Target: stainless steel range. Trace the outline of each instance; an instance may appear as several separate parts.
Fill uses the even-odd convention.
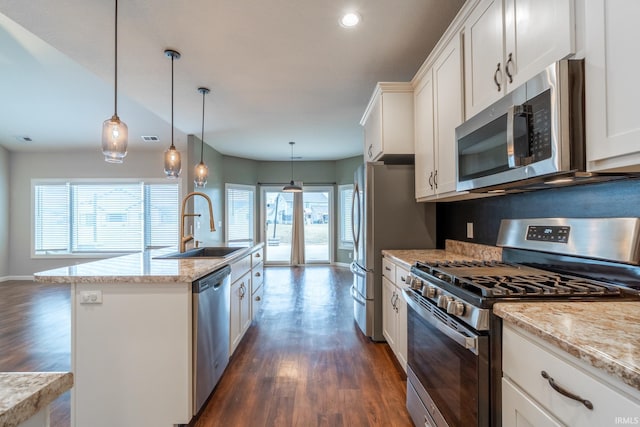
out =
[[[503,247],[503,261],[489,261],[416,263],[413,267],[411,284],[403,292],[408,305],[408,369],[407,406],[416,426],[500,426],[501,320],[492,314],[491,306],[498,301],[616,300],[640,299],[640,218],[577,219],[543,218],[520,220],[502,220],[497,245]]]

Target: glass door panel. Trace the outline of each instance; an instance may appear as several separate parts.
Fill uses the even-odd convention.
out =
[[[326,263],[330,262],[331,247],[331,228],[333,212],[331,201],[333,192],[331,187],[321,188],[305,188],[303,195],[304,221],[305,257],[305,263]]]
[[[263,188],[262,206],[264,230],[265,252],[265,263],[289,264],[291,255],[291,238],[293,206],[293,194],[274,189]]]

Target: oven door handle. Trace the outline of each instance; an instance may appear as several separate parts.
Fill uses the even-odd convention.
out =
[[[403,296],[408,305],[422,318],[454,341],[462,347],[477,355],[478,355],[478,345],[477,336],[469,336],[461,333],[453,329],[435,316],[415,301],[410,294],[411,291],[407,289],[403,289]]]

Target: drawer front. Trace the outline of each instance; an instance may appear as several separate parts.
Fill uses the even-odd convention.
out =
[[[252,320],[256,320],[260,313],[260,310],[262,306],[263,300],[263,293],[264,287],[262,286],[258,288],[252,295],[251,303],[251,309],[252,313],[251,315]]]
[[[252,261],[251,262],[252,267],[253,267],[263,262],[264,256],[264,250],[265,249],[261,248],[252,253],[251,256]]]
[[[613,425],[619,417],[634,417],[640,415],[640,401],[633,400],[600,380],[581,366],[573,363],[572,359],[579,361],[567,353],[561,357],[544,348],[544,344],[536,342],[508,325],[505,325],[503,335],[503,375],[524,391],[554,417],[567,425],[584,426],[596,426]],[[541,371],[546,372],[558,386],[591,402],[594,409],[589,409],[582,403],[564,396],[552,388],[548,379],[543,378]]]
[[[408,285],[409,285],[408,280],[410,280],[410,271],[404,268],[396,265],[396,269],[395,284],[397,287],[402,288]]]
[[[394,263],[383,257],[382,260],[382,274],[383,276],[388,278],[390,281],[395,282],[396,278],[395,279],[396,273],[396,266]]]
[[[262,286],[263,282],[263,276],[264,272],[263,268],[263,264],[261,263],[253,268],[252,271],[252,281],[251,279],[252,293],[253,293],[259,288]]]
[[[247,254],[247,256],[231,264],[231,283],[233,283],[240,278],[246,273],[250,270],[251,264],[251,256]]]

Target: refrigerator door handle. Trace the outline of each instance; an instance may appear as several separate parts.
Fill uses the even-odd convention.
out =
[[[350,265],[350,269],[353,274],[363,277],[365,277],[367,272],[371,272],[362,266],[357,263],[356,261],[352,261]]]
[[[355,253],[354,258],[358,259],[357,258],[357,251],[359,247],[360,232],[361,226],[361,214],[360,191],[359,186],[357,182],[355,182],[353,191],[352,200],[351,219],[352,233]],[[356,205],[358,214],[357,217],[357,226],[355,220]]]
[[[352,285],[350,289],[350,292],[353,299],[357,302],[362,305],[365,305],[366,301],[366,300],[354,286]]]

